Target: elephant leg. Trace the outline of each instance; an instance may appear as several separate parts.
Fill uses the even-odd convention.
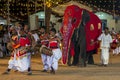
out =
[[[68,56],[68,60],[67,65],[69,66],[73,65],[71,63],[71,59],[72,57],[69,52]]]
[[[94,61],[93,54],[97,53],[96,52],[96,50],[92,50],[92,51],[87,52],[87,60],[88,62],[86,63],[90,64],[94,64]]]
[[[77,45],[79,46],[79,59],[78,66],[82,67],[86,67],[86,34],[84,26],[83,22],[84,24],[84,20],[82,23],[81,21],[81,24],[79,28],[79,36]]]
[[[75,47],[75,55],[73,56],[73,60],[72,65],[77,65],[79,60],[79,48],[77,47]]]
[[[94,54],[90,54],[90,56],[88,58],[88,64],[94,64],[93,55]]]
[[[79,61],[78,66],[82,67],[86,67],[86,54],[82,54],[80,55],[79,56]]]

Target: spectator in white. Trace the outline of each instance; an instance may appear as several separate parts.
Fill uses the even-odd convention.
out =
[[[34,30],[33,29],[31,36],[32,43],[32,47],[35,48],[35,46],[39,43],[40,39],[36,31]],[[39,52],[35,50],[35,51],[32,52],[32,54]]]
[[[110,46],[112,42],[112,38],[110,34],[109,33],[109,29],[106,27],[104,31],[105,32],[101,34],[98,38],[98,39],[101,43],[100,47],[101,49],[101,64],[102,62],[101,66],[105,66],[106,67],[108,65],[109,61],[109,54]]]
[[[36,31],[35,30],[32,32],[32,36],[34,39],[35,43],[38,43],[36,42],[40,40],[40,39]]]
[[[56,34],[57,37],[61,40],[62,40],[62,37],[59,30],[58,31]]]
[[[111,33],[112,34],[116,34],[116,32],[114,28],[112,28]]]

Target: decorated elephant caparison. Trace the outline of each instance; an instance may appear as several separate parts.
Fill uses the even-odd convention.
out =
[[[62,43],[63,44],[62,49],[62,58],[63,64],[70,63],[70,61],[68,60],[70,60],[68,56],[72,56],[74,57],[73,62],[74,65],[86,66],[86,59],[87,61],[88,57],[92,57],[92,54],[97,52],[98,45],[97,43],[93,44],[91,44],[91,43],[96,41],[98,37],[101,33],[101,22],[99,18],[93,13],[84,9],[81,8],[75,5],[71,5],[67,7],[64,13],[63,20],[63,27],[62,25],[60,32],[61,30],[63,40]],[[89,63],[89,60],[88,61]]]

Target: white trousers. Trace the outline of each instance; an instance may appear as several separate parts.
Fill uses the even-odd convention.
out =
[[[44,70],[48,70],[50,66],[50,61],[51,57],[46,55],[47,54],[41,54],[42,64],[43,62],[43,68]]]
[[[116,55],[120,53],[120,47],[117,47],[117,48],[113,50],[113,54],[117,54]]]
[[[51,50],[53,51],[53,56],[52,54],[50,63],[51,67],[49,68],[53,67],[54,70],[57,70],[58,68],[58,62],[61,57],[62,57],[62,53],[60,49],[58,48],[59,49],[55,49]]]
[[[16,58],[16,54],[17,54],[19,50],[16,50],[14,54],[14,58],[9,60],[8,65],[9,63],[8,67],[9,69],[13,69],[17,70],[21,72],[27,71],[30,66],[30,61],[31,57],[29,53],[29,56],[27,53],[26,56],[22,57],[23,58],[17,57]]]
[[[101,51],[101,63],[104,64],[108,64],[109,62],[109,48],[102,48]]]
[[[58,48],[59,49],[54,49],[52,50],[53,54],[52,56],[48,56],[44,54],[41,54],[42,61],[43,65],[43,69],[47,70],[50,69],[50,71],[52,66],[54,70],[57,70],[58,68],[58,62],[61,57],[62,57],[62,53],[60,49]]]

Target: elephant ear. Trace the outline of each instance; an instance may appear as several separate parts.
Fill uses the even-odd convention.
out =
[[[63,21],[63,25],[60,31],[61,31],[63,39],[62,43],[63,41],[62,52],[62,58],[63,64],[66,64],[69,50],[72,36],[74,32],[74,29],[78,27],[78,26],[81,22],[82,12],[82,8],[81,10],[78,6],[74,5],[71,5],[67,7],[64,13]]]
[[[92,42],[96,41],[98,37],[101,33],[102,29],[101,28],[101,21],[93,12],[89,12],[90,17],[90,21],[85,25],[86,29],[86,42],[87,46],[86,44],[87,50],[87,52],[97,50],[97,49],[99,46],[100,45],[96,43],[96,44],[91,45],[91,41]]]

